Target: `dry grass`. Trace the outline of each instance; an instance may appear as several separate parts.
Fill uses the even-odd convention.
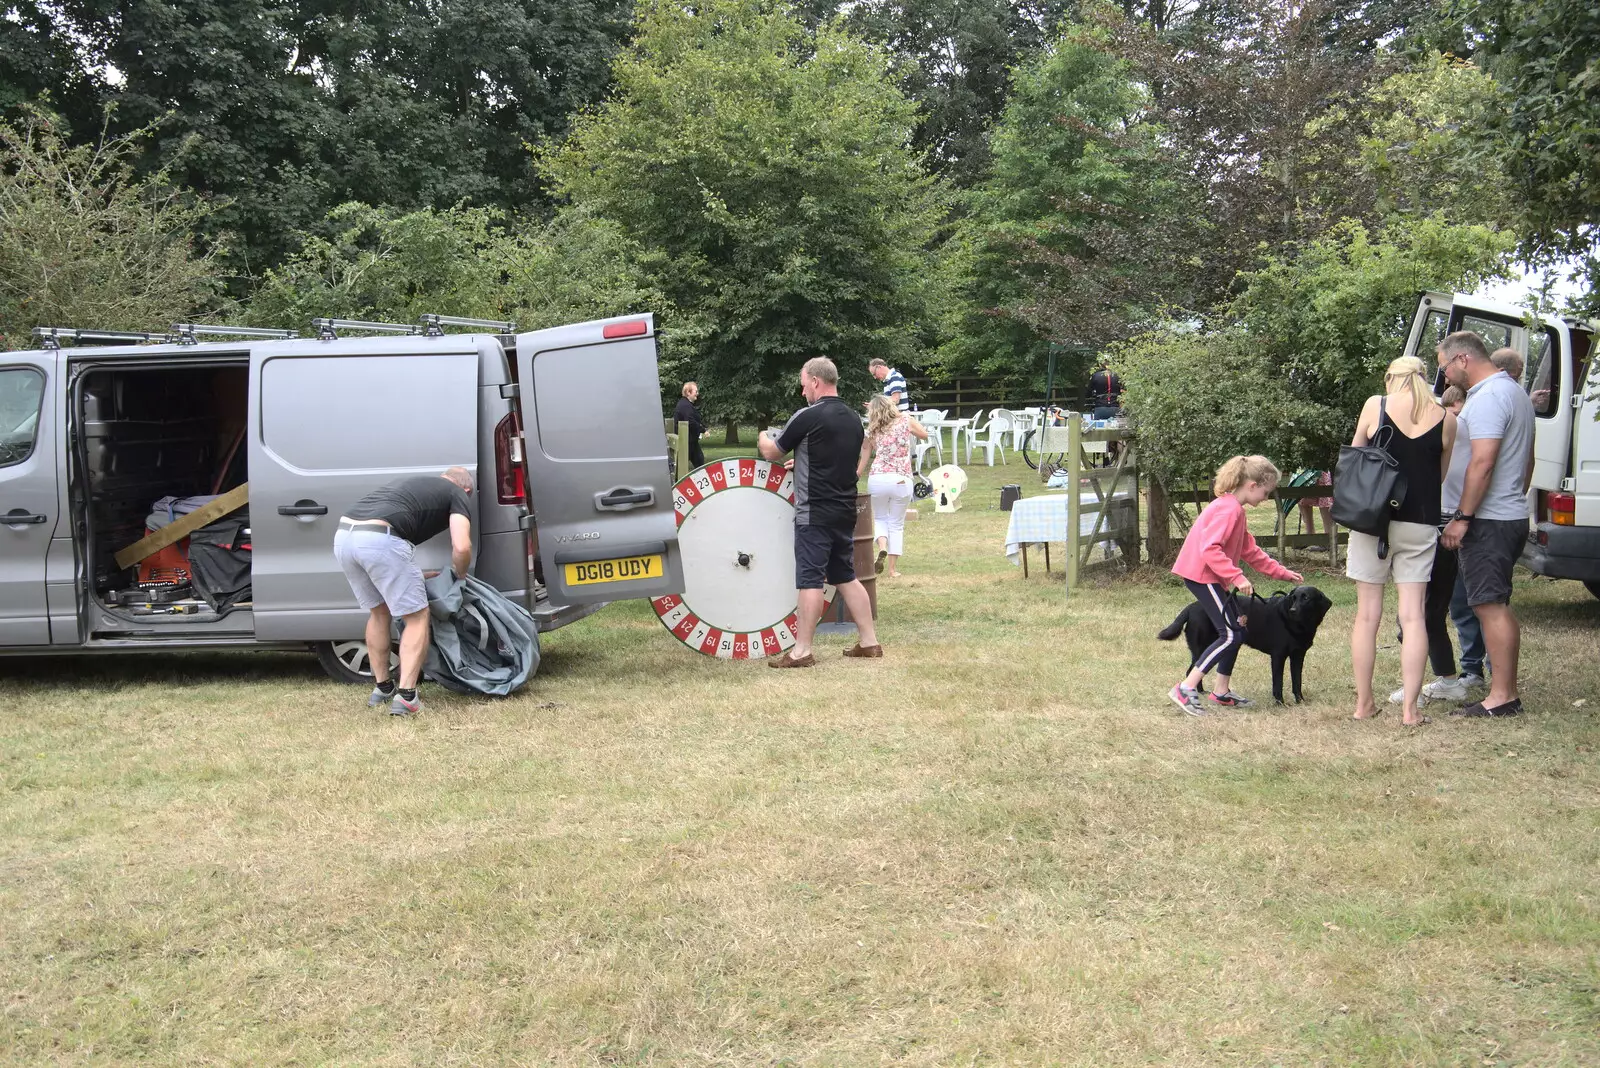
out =
[[[1596,912],[1600,605],[1576,584],[1521,581],[1529,716],[1517,722],[1450,722],[1408,733],[1394,714],[1353,724],[1345,640],[1354,594],[1340,577],[1317,577],[1338,603],[1307,666],[1308,705],[1192,720],[1169,711],[1164,696],[1184,652],[1151,639],[1187,596],[1155,574],[1094,582],[1065,602],[1056,576],[1025,581],[1002,557],[997,485],[1028,474],[980,467],[960,515],[920,517],[910,529],[905,580],[880,589],[886,661],[845,662],[833,637],[819,670],[782,673],[688,654],[638,605],[622,605],[549,637],[536,685],[503,703],[429,694],[430,712],[411,723],[365,712],[362,695],[324,681],[310,659],[269,654],[0,663],[0,999],[0,1055],[14,1062],[736,1064],[1592,1064],[1600,1062],[1600,916]],[[1266,661],[1245,653],[1240,688],[1266,693]]]

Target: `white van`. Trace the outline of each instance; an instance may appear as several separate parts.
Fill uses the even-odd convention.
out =
[[[173,335],[120,335],[43,328],[35,351],[0,352],[0,654],[246,647],[312,648],[332,677],[352,682],[371,677],[363,635],[365,620],[331,551],[337,519],[370,490],[401,477],[462,465],[475,473],[474,572],[526,605],[545,631],[582,617],[609,601],[681,592],[682,582],[652,316],[640,315],[528,332],[430,315],[420,327],[396,327],[318,319],[318,337],[254,336],[215,327],[222,340],[202,340],[194,328],[176,328]],[[115,557],[145,535],[153,507],[166,498],[214,495],[248,483],[248,521],[228,548],[248,571],[249,596],[224,612],[149,564],[121,567]],[[448,537],[417,547],[424,568],[448,567]],[[446,334],[445,326],[493,326],[489,331]],[[650,559],[653,567],[587,566]]]
[[[1424,292],[1412,323],[1406,353],[1419,356],[1431,367],[1436,346],[1447,334],[1468,329],[1481,335],[1491,351],[1510,346],[1526,358],[1522,383],[1534,402],[1536,414],[1532,504],[1534,524],[1522,560],[1535,574],[1580,580],[1600,598],[1600,390],[1591,378],[1595,368],[1594,343],[1600,328],[1594,323],[1537,315],[1520,307],[1461,294]]]

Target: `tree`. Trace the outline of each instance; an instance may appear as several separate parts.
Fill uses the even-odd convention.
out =
[[[794,407],[796,373],[803,358],[823,352],[835,358],[847,380],[865,388],[867,359],[912,357],[931,273],[928,246],[943,209],[939,191],[907,148],[915,110],[893,82],[885,56],[830,22],[810,36],[789,8],[760,0],[708,0],[691,8],[666,0],[642,4],[636,37],[615,65],[616,93],[600,108],[579,118],[567,143],[539,157],[542,172],[561,196],[598,219],[614,221],[653,263],[652,279],[674,307],[704,326],[690,366],[717,410],[727,417],[762,418]]]
[[[664,298],[649,285],[640,251],[625,238],[615,224],[567,211],[546,224],[510,229],[499,211],[462,205],[441,211],[422,209],[411,213],[351,202],[330,213],[331,237],[303,233],[300,248],[279,267],[269,270],[246,310],[250,325],[302,328],[314,317],[325,316],[414,324],[426,313],[509,320],[525,330],[664,308]],[[671,366],[672,346],[664,343],[664,362]]]
[[[13,347],[25,343],[28,331],[36,325],[63,325],[115,330],[160,330],[215,303],[215,263],[219,245],[197,250],[191,235],[208,224],[212,207],[173,187],[165,170],[137,179],[133,170],[146,130],[76,146],[67,145],[48,118],[35,114],[18,125],[0,123],[0,296],[0,333]]]
[[[1397,218],[1376,234],[1350,219],[1296,253],[1270,257],[1263,269],[1243,275],[1241,295],[1211,322],[1169,324],[1112,347],[1111,360],[1127,386],[1123,399],[1139,431],[1141,454],[1160,477],[1180,486],[1206,479],[1222,460],[1236,453],[1261,452],[1285,468],[1330,468],[1367,397],[1378,391],[1386,364],[1402,353],[1419,289],[1470,289],[1488,278],[1503,277],[1515,239],[1489,227],[1452,225],[1434,215],[1416,220]]]
[[[1395,218],[1376,233],[1349,219],[1294,254],[1272,255],[1261,269],[1241,275],[1242,291],[1229,310],[1270,357],[1275,367],[1305,397],[1338,413],[1340,426],[1351,426],[1366,398],[1374,393],[1388,362],[1401,354],[1419,291],[1430,289],[1470,291],[1489,279],[1506,277],[1515,240],[1511,234],[1481,225],[1453,225],[1437,215],[1416,219]],[[1321,455],[1292,457],[1294,462],[1330,467],[1338,440],[1321,441]]]
[[[1012,69],[1031,61],[1072,5],[1062,0],[867,0],[863,3],[842,5],[848,25],[869,39],[886,44],[907,94],[922,107],[912,140],[933,170],[949,178],[957,187],[970,187],[983,176],[989,159],[988,135],[1010,96]]]
[[[1306,125],[1306,177],[1322,215],[1353,214],[1352,205],[1366,206],[1369,219],[1398,214],[1417,216],[1439,214],[1452,222],[1511,227],[1518,212],[1512,185],[1499,157],[1476,133],[1491,117],[1499,92],[1493,80],[1474,63],[1441,53],[1429,53],[1350,100],[1338,102]]]
[[[994,133],[991,173],[963,200],[968,210],[952,241],[947,269],[951,276],[949,339],[939,353],[944,372],[992,375],[1035,389],[1042,387],[1047,353],[1052,344],[1094,348],[1121,337],[1143,309],[1175,298],[1160,267],[1169,259],[1159,250],[1166,233],[1154,209],[1168,190],[1157,128],[1140,121],[1148,99],[1125,63],[1105,50],[1105,34],[1080,26],[1070,28],[1033,63],[1017,72],[1015,91]]]
[[[1564,256],[1581,257],[1590,288],[1590,310],[1600,313],[1600,31],[1600,9],[1587,0],[1482,0],[1469,8],[1469,22],[1482,29],[1484,62],[1501,89],[1499,104],[1481,130],[1487,146],[1500,154],[1521,208],[1521,226],[1527,238],[1526,251],[1537,260],[1549,261]]]
[[[541,212],[549,208],[531,172],[526,145],[560,135],[570,113],[598,101],[608,83],[610,58],[627,31],[630,0],[461,0],[448,4],[416,4],[398,0],[228,0],[64,0],[27,6],[38,15],[14,24],[0,19],[0,44],[16,40],[36,53],[51,47],[71,59],[68,86],[86,84],[99,99],[118,104],[117,129],[126,131],[165,118],[142,166],[145,172],[171,167],[175,181],[219,199],[216,221],[239,237],[231,265],[246,277],[278,263],[292,249],[293,235],[321,226],[331,208],[353,199],[402,209],[447,208],[465,198],[484,206]],[[14,91],[29,95],[54,79],[47,71]],[[7,89],[9,53],[0,57],[0,105]]]
[[[1428,0],[1352,4],[1341,0],[1211,0],[1172,11],[1161,28],[1148,20],[1096,18],[1111,31],[1114,50],[1129,61],[1152,95],[1151,121],[1160,125],[1173,162],[1183,170],[1189,197],[1174,202],[1211,223],[1193,235],[1195,301],[1201,308],[1231,296],[1237,273],[1260,265],[1263,251],[1316,239],[1345,217],[1377,222],[1370,185],[1349,187],[1347,196],[1326,203],[1318,194],[1330,160],[1356,157],[1359,127],[1329,127],[1314,140],[1307,136],[1308,125],[1405,65],[1405,58],[1382,44],[1398,36],[1428,5]]]

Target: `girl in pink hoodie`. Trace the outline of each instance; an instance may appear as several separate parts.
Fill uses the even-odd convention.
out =
[[[1218,470],[1213,488],[1215,500],[1202,511],[1186,538],[1172,571],[1181,577],[1217,629],[1218,638],[1193,665],[1187,677],[1169,691],[1169,697],[1189,715],[1206,716],[1207,706],[1244,707],[1253,702],[1231,691],[1231,675],[1238,650],[1246,638],[1230,588],[1249,596],[1254,589],[1237,564],[1242,560],[1267,577],[1299,583],[1302,575],[1284,567],[1259,548],[1249,531],[1244,509],[1262,504],[1275,489],[1281,476],[1277,468],[1264,456],[1234,456]],[[1204,702],[1198,689],[1205,675],[1214,668],[1218,671],[1213,691]]]

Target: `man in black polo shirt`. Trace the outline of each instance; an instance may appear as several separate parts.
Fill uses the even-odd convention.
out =
[[[876,638],[867,591],[856,578],[853,566],[853,535],[856,522],[857,470],[865,435],[860,417],[838,397],[836,365],[824,356],[808,360],[800,374],[801,391],[809,405],[791,418],[775,441],[764,432],[757,441],[762,457],[774,463],[792,451],[796,510],[794,544],[798,598],[798,637],[795,646],[768,666],[775,668],[812,667],[812,640],[824,608],[823,587],[826,581],[835,585],[858,628],[859,642],[843,654],[848,657],[882,657],[882,649]]]
[[[360,606],[370,612],[365,634],[376,685],[368,701],[369,708],[388,702],[391,715],[412,715],[422,709],[416,691],[428,645],[429,605],[422,572],[414,560],[415,546],[445,531],[450,531],[452,571],[463,578],[471,565],[471,475],[464,467],[451,467],[441,476],[416,476],[396,481],[367,495],[340,518],[333,549]],[[399,686],[389,677],[388,650],[395,616],[404,622],[400,652]]]

